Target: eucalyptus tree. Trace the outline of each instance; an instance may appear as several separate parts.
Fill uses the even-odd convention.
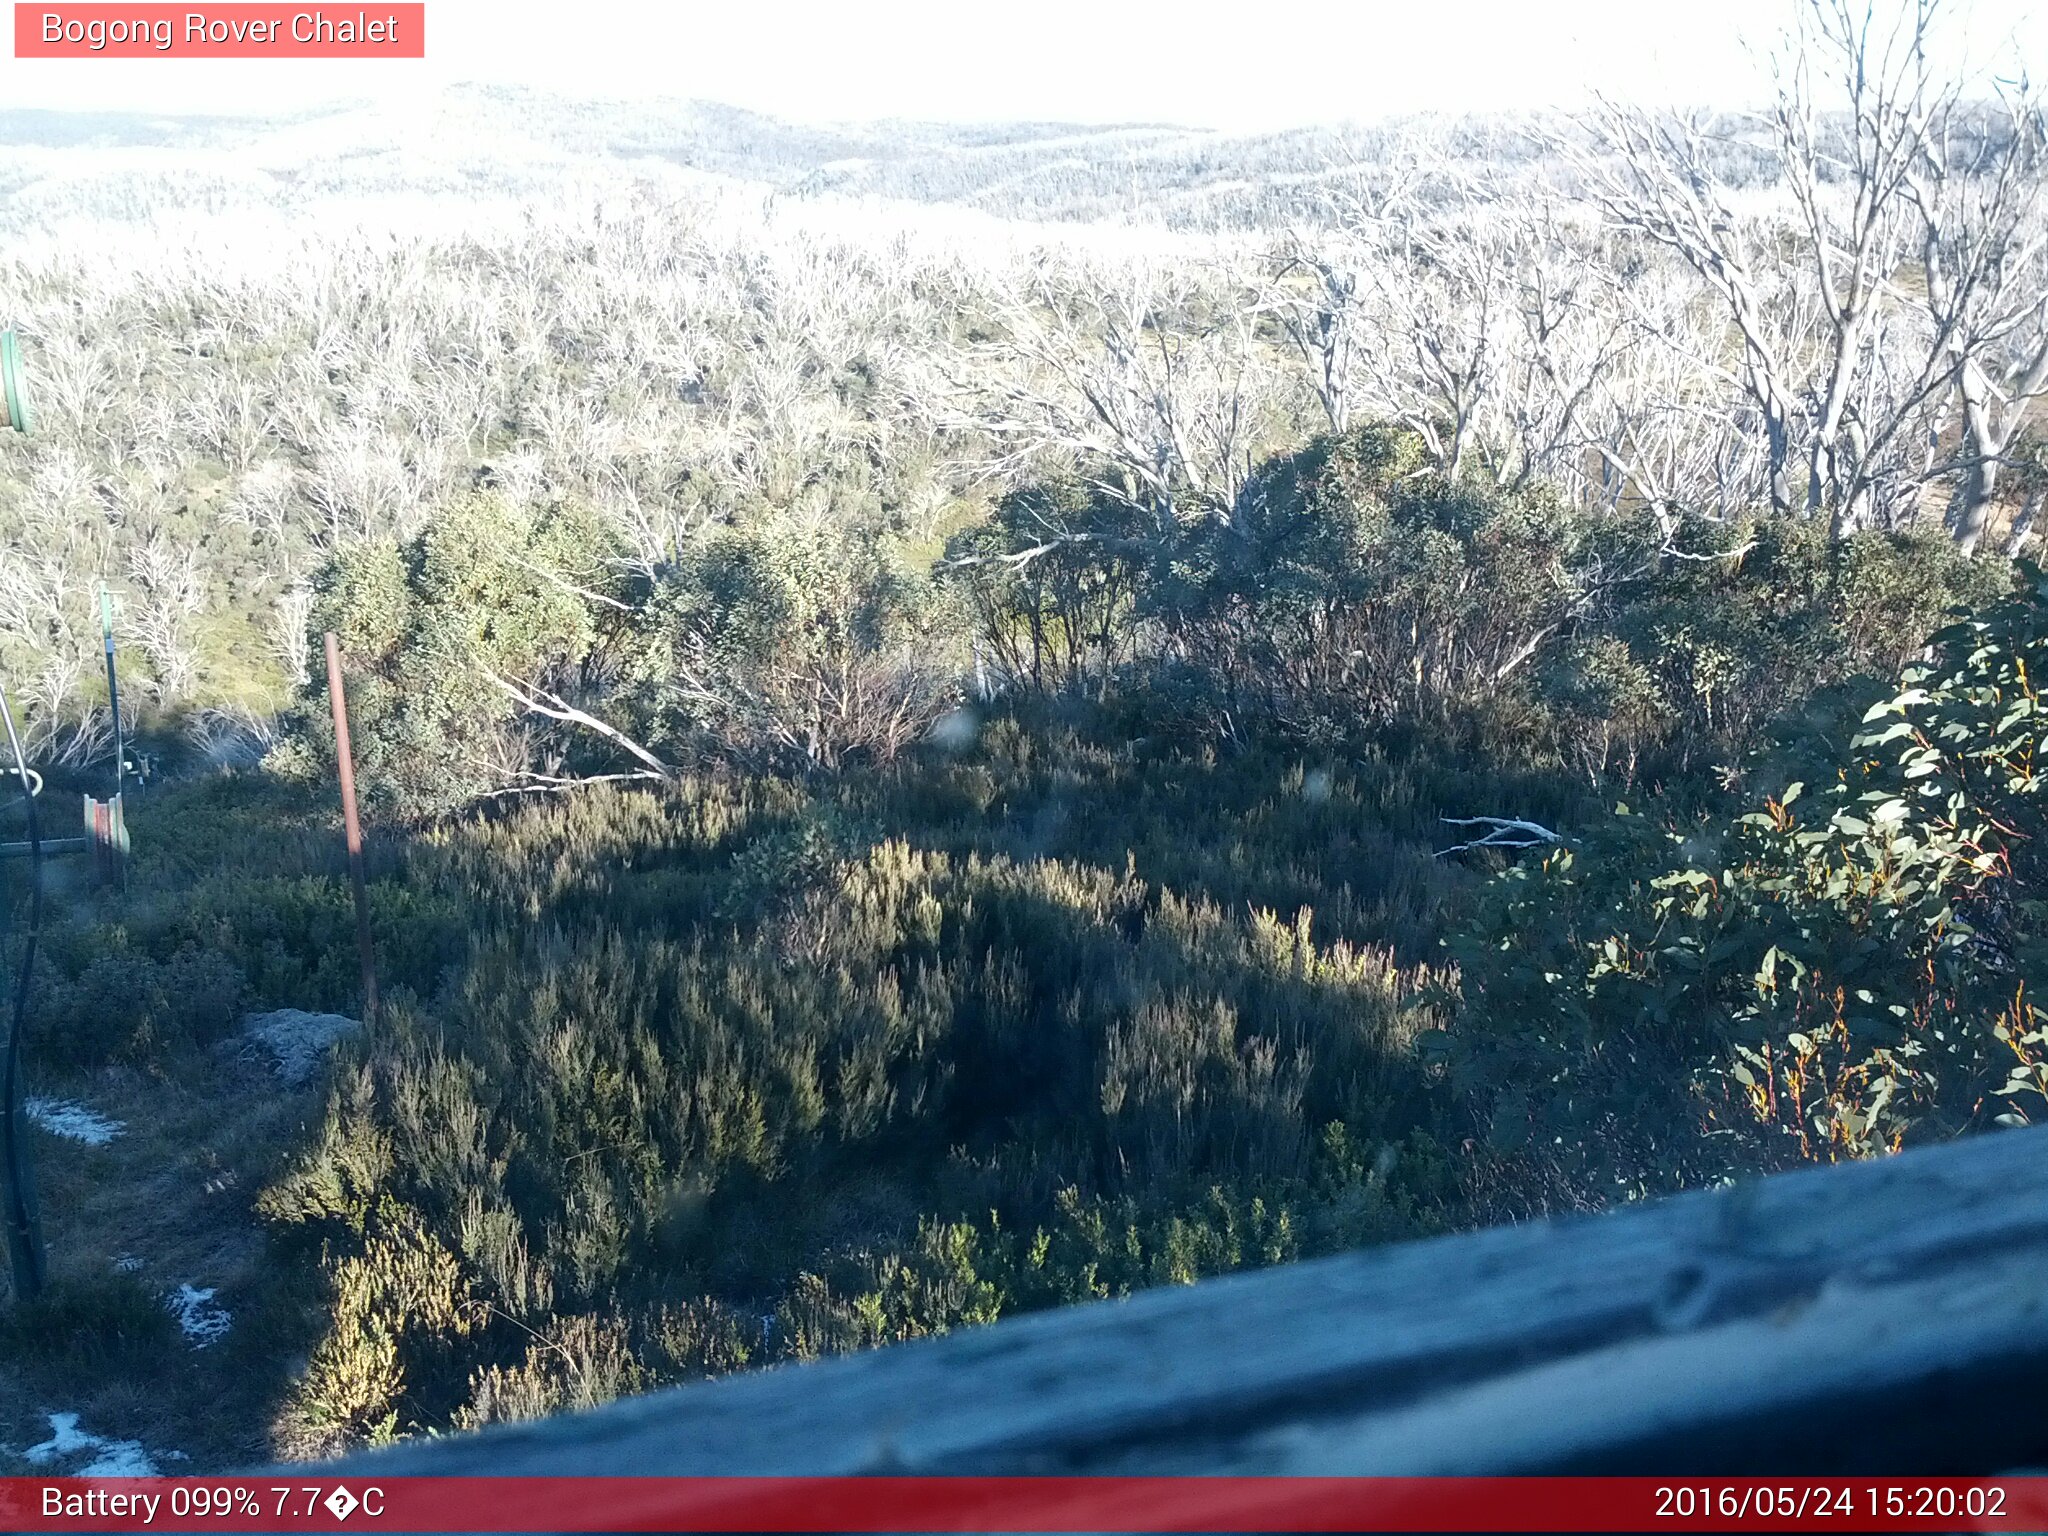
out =
[[[2044,194],[2040,109],[2024,79],[2001,87],[1997,111],[1970,96],[1974,77],[1956,64],[1941,0],[1858,6],[1850,0],[1806,0],[1772,59],[1773,101],[1766,112],[1715,118],[1600,102],[1571,133],[1549,135],[1585,194],[1614,222],[1674,254],[1718,301],[1735,335],[1736,371],[1765,445],[1770,501],[1779,510],[1828,515],[1834,532],[1911,517],[1930,481],[1959,477],[1952,522],[1958,542],[1973,550],[1983,536],[2000,464],[2048,379],[2036,208]],[[1958,409],[1965,425],[1957,450],[1926,453]]]
[[[1905,176],[1905,191],[1917,217],[1920,277],[1917,289],[1940,363],[1952,380],[1960,418],[1960,470],[1950,516],[1957,542],[1974,551],[1986,535],[2002,470],[2011,460],[2031,411],[2048,392],[2048,173],[2048,134],[2041,102],[2022,83],[2003,88],[1996,102],[1973,113],[1956,109],[1927,115],[1915,125],[1915,157]]]
[[[993,444],[992,466],[1009,470],[1063,461],[1103,494],[1144,514],[1158,533],[1205,520],[1227,524],[1262,450],[1294,430],[1286,415],[1286,384],[1259,327],[1266,306],[1252,265],[1138,257],[1115,265],[1042,251],[990,295],[994,338],[968,344],[945,360],[925,399],[935,425],[982,436]]]

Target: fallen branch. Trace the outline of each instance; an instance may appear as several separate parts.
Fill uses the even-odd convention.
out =
[[[1724,559],[1738,559],[1757,547],[1759,540],[1753,539],[1731,550],[1716,552],[1691,552],[1666,546],[1660,553],[1675,559],[1702,562]]]
[[[1437,852],[1434,856],[1440,858],[1455,853],[1481,848],[1523,849],[1533,847],[1562,844],[1565,840],[1561,835],[1534,822],[1525,820],[1482,816],[1469,818],[1439,818],[1445,824],[1462,827],[1483,826],[1491,829],[1482,837]]]
[[[482,674],[527,710],[562,722],[576,724],[592,730],[625,750],[652,769],[655,776],[664,779],[672,778],[674,770],[653,754],[610,725],[570,704],[558,695],[530,684],[517,684],[484,667]]]
[[[943,569],[965,569],[983,565],[998,564],[1020,570],[1032,561],[1065,547],[1078,544],[1100,542],[1095,536],[1084,534],[1061,536],[1020,551],[982,555],[960,556],[943,559],[935,563]]]
[[[527,794],[559,793],[604,783],[627,782],[665,782],[668,776],[649,770],[583,776],[554,776],[528,772],[522,782],[485,792],[482,798],[491,799]]]
[[[634,606],[616,598],[582,586],[536,563],[509,552],[501,552],[501,558],[585,600],[605,604],[619,611],[631,614],[639,611]]]

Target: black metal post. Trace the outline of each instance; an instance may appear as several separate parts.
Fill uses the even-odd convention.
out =
[[[125,771],[125,748],[119,702],[116,669],[116,654],[111,599],[103,582],[100,587],[100,597],[105,665],[114,741],[114,795],[117,801],[123,792]]]
[[[0,1223],[5,1226],[16,1301],[33,1302],[41,1293],[46,1282],[47,1264],[29,1154],[27,1119],[22,1097],[20,1059],[32,969],[40,934],[43,848],[32,778],[4,690],[0,690],[0,716],[25,798],[30,856],[30,902],[26,937],[11,1010],[11,1021],[0,1071],[0,1174],[6,1187],[0,1191]]]
[[[114,763],[114,794],[103,810],[88,803],[88,809],[93,812],[91,832],[96,841],[97,862],[101,879],[126,887],[126,855],[128,846],[123,799],[126,763],[116,669],[116,651],[111,598],[104,581],[99,588],[105,666],[113,733]]]

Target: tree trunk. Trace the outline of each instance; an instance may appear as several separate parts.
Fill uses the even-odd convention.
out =
[[[1954,540],[1965,554],[1974,554],[1982,542],[1991,515],[2000,455],[1997,436],[1991,417],[1988,380],[1975,361],[1965,361],[1959,373],[1958,392],[1962,408],[1966,458],[1949,521]]]
[[[2018,558],[2024,553],[2040,511],[2044,497],[2044,491],[2037,488],[2028,494],[2019,513],[2015,519],[2007,539],[2006,552],[2008,558]]]
[[[1836,540],[1844,539],[1871,524],[1872,486],[1865,472],[1869,461],[1867,440],[1860,423],[1852,420],[1843,425],[1841,435],[1846,438],[1849,451],[1853,458],[1853,470],[1845,477],[1841,472],[1840,459],[1832,449],[1829,454],[1829,469],[1835,501],[1830,534]]]
[[[1790,513],[1793,507],[1788,468],[1789,452],[1788,415],[1783,400],[1756,373],[1752,377],[1762,386],[1756,392],[1763,409],[1769,461],[1769,489],[1773,511],[1781,515]]]

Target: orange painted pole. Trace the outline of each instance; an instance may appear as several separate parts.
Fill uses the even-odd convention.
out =
[[[363,844],[356,797],[346,703],[337,639],[331,630],[324,637],[331,708],[336,737],[339,776],[347,850],[355,903],[366,1022],[375,1027],[379,1007],[364,865]]]

